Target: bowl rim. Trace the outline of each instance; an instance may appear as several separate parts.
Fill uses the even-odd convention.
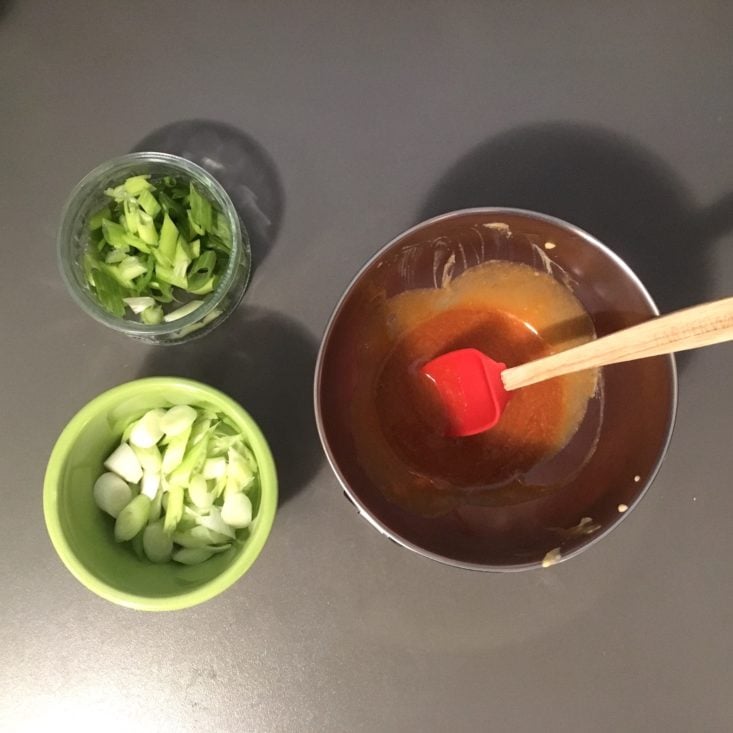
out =
[[[45,523],[50,540],[60,559],[73,576],[90,591],[107,600],[130,609],[150,611],[177,610],[194,606],[215,597],[233,585],[251,566],[260,554],[269,536],[276,514],[278,498],[278,481],[273,457],[267,441],[258,425],[245,409],[233,399],[216,388],[191,379],[176,377],[157,376],[138,379],[120,384],[99,394],[77,411],[59,435],[50,454],[44,478],[43,491],[43,506]],[[143,390],[153,392],[160,387],[182,386],[215,402],[222,410],[247,427],[249,444],[258,461],[261,490],[258,525],[235,561],[221,573],[195,589],[167,597],[151,597],[120,590],[100,579],[86,568],[72,549],[62,529],[58,509],[59,481],[69,451],[90,419],[105,410],[109,410],[123,397]],[[267,485],[267,492],[261,489]]]
[[[542,561],[501,565],[474,563],[457,560],[429,551],[395,533],[375,517],[354,492],[340,469],[326,436],[321,407],[321,382],[325,353],[334,325],[354,287],[372,265],[403,239],[428,226],[465,215],[484,215],[494,217],[505,215],[518,215],[545,222],[559,227],[577,236],[590,245],[598,249],[616,263],[635,285],[649,306],[654,315],[659,315],[659,309],[643,283],[625,261],[597,238],[578,226],[557,217],[523,208],[494,206],[465,208],[444,213],[419,222],[398,234],[375,252],[360,268],[350,281],[332,310],[321,338],[315,367],[313,392],[314,406],[318,435],[330,466],[347,497],[357,509],[358,514],[374,527],[378,532],[399,545],[420,555],[443,564],[468,570],[488,572],[517,572],[544,567]],[[671,372],[671,402],[667,427],[663,445],[656,462],[632,503],[601,531],[591,537],[588,541],[553,561],[551,565],[557,565],[578,555],[594,545],[616,528],[641,502],[658,474],[669,449],[675,425],[678,405],[678,377],[676,363],[673,353],[666,356]]]

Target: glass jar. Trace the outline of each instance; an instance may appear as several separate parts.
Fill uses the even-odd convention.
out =
[[[178,156],[155,152],[143,152],[125,155],[103,163],[85,176],[73,190],[64,208],[58,237],[57,250],[60,271],[70,294],[85,312],[99,322],[127,336],[153,344],[177,344],[205,335],[223,322],[239,304],[248,284],[251,268],[251,253],[248,235],[229,196],[215,178],[198,165]],[[89,234],[87,227],[89,218],[110,200],[104,193],[105,189],[119,185],[129,176],[150,175],[153,180],[169,175],[194,182],[203,194],[226,218],[231,236],[229,261],[218,285],[194,311],[174,321],[150,325],[112,315],[100,305],[86,280],[83,264],[84,254],[88,244]]]

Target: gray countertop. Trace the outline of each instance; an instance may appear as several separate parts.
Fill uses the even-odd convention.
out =
[[[728,731],[733,725],[730,662],[733,651],[733,536],[731,344],[680,359],[680,401],[676,431],[666,462],[647,497],[618,530],[579,557],[549,570],[503,575],[459,571],[419,557],[385,540],[354,512],[322,457],[311,408],[311,377],[320,336],[336,300],[364,260],[401,230],[435,213],[475,205],[510,205],[546,211],[585,227],[627,258],[664,310],[733,293],[732,6],[729,2],[234,2],[108,2],[5,0],[0,5],[0,234],[5,265],[2,297],[2,509],[0,513],[0,730],[42,731],[66,721],[77,730],[196,731]],[[125,610],[93,596],[64,569],[47,539],[41,508],[42,473],[55,438],[74,411],[103,390],[137,376],[180,373],[209,382],[233,395],[259,420],[273,446],[282,479],[282,502],[268,545],[250,572],[221,597],[188,611],[155,615]],[[55,265],[55,236],[63,202],[78,179],[104,159],[153,146],[215,165],[255,234],[256,271],[245,300],[231,321],[202,341],[180,348],[150,348],[112,333],[85,316],[66,294]]]

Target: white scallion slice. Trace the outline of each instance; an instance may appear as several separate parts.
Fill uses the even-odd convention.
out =
[[[227,474],[225,473],[224,475],[217,479],[215,481],[213,493],[214,493],[215,499],[219,499],[221,497],[225,490],[227,482]]]
[[[156,445],[163,435],[163,431],[161,425],[162,418],[166,415],[166,411],[161,409],[155,409],[149,411],[138,420],[133,427],[130,434],[130,442],[133,447],[146,448],[151,448]]]
[[[128,443],[122,442],[107,459],[104,464],[107,469],[117,474],[130,483],[137,483],[141,480],[143,471],[139,461],[136,455]]]
[[[167,436],[174,437],[178,436],[187,431],[190,433],[190,430],[197,417],[197,413],[195,409],[187,405],[176,405],[168,410],[160,420],[160,426],[162,430]]]
[[[133,493],[130,487],[121,477],[112,472],[108,472],[101,475],[94,484],[93,493],[94,499],[98,507],[113,517],[117,517],[127,504],[129,504],[133,497]]]
[[[235,534],[234,529],[223,521],[221,514],[221,509],[215,505],[211,507],[209,514],[198,518],[197,523],[201,526],[208,528],[231,539],[235,539]]]
[[[202,548],[183,548],[173,553],[172,558],[173,560],[182,564],[191,565],[202,563],[210,558],[214,553],[210,550]]]
[[[208,458],[204,463],[202,471],[203,476],[205,480],[218,479],[227,475],[227,463],[224,457]]]
[[[148,521],[151,501],[147,496],[140,494],[132,499],[132,501],[121,511],[116,520],[115,527],[115,539],[119,542],[130,540],[141,531]]]
[[[149,514],[149,523],[155,522],[161,517],[162,511],[162,501],[164,493],[162,486],[158,491],[155,497],[151,503]]]
[[[227,542],[231,539],[202,526],[197,525],[186,530],[180,530],[174,533],[172,538],[174,543],[187,548],[198,548],[217,544],[223,542]]]
[[[215,554],[225,552],[231,548],[231,543],[228,543],[220,545],[209,545],[203,548]]]
[[[142,535],[144,552],[150,561],[156,563],[162,563],[170,560],[173,552],[173,542],[170,536],[165,532],[161,522],[158,521],[147,526]]]
[[[164,322],[172,322],[182,318],[194,312],[204,301],[198,300],[192,300],[179,308],[168,313],[164,317]]]
[[[237,530],[250,526],[253,518],[253,505],[245,492],[255,483],[258,467],[253,453],[238,429],[226,416],[207,408],[178,405],[167,410],[150,410],[125,426],[121,442],[104,464],[110,471],[99,477],[93,488],[94,498],[100,509],[115,516],[115,537],[118,542],[131,541],[138,557],[157,563],[173,560],[185,564],[196,564],[229,549],[237,539]]]
[[[228,470],[227,483],[225,491],[225,495],[242,491],[248,488],[254,482],[254,475],[247,460],[234,448],[230,448],[228,452]]]
[[[225,524],[238,529],[246,527],[251,523],[252,517],[252,503],[246,494],[240,492],[225,495],[224,503],[221,512],[221,518]]]
[[[143,469],[143,472],[160,473],[162,469],[162,457],[159,449],[155,445],[148,448],[141,448],[135,445],[131,446],[137,457]]]
[[[212,427],[210,418],[205,417],[203,418],[199,418],[192,424],[190,439],[191,445],[195,445],[208,435]]]
[[[154,472],[149,472],[145,471],[143,475],[141,486],[141,493],[148,497],[151,501],[155,500],[161,484],[161,478],[160,473]]]
[[[178,468],[184,459],[186,446],[188,441],[189,431],[186,431],[172,438],[168,444],[163,456],[162,471],[164,474],[168,475]]]
[[[148,308],[156,306],[156,302],[154,298],[145,296],[146,297],[133,297],[123,298],[124,301],[136,315],[140,314]]]
[[[209,491],[208,485],[205,478],[201,474],[197,474],[191,477],[188,488],[189,497],[195,506],[201,509],[208,510],[213,503],[214,499],[213,495]]]

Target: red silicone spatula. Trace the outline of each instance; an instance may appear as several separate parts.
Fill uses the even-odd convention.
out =
[[[494,427],[499,420],[514,390],[556,377],[586,369],[711,345],[733,339],[733,297],[678,311],[629,328],[559,353],[507,369],[505,364],[495,361],[476,349],[462,349],[446,353],[425,364],[420,371],[434,383],[447,417],[449,436],[470,436]]]

